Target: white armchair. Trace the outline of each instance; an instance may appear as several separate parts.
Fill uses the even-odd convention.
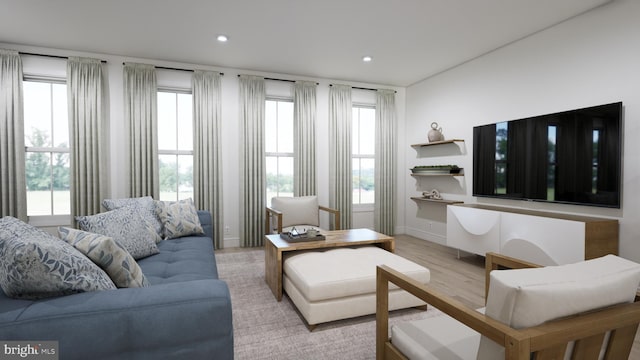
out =
[[[273,197],[271,203],[271,207],[266,208],[266,228],[267,233],[277,233],[288,232],[294,227],[299,230],[314,228],[320,231],[319,211],[321,210],[333,214],[334,218],[335,230],[340,230],[340,213],[338,210],[318,205],[317,196],[303,196],[301,197]]]
[[[486,260],[487,301],[485,313],[467,308],[461,303],[432,289],[427,285],[421,284],[386,266],[378,266],[377,295],[377,359],[515,359],[519,360],[562,359],[568,354],[573,359],[605,359],[628,359],[640,319],[640,304],[636,295],[640,277],[640,265],[613,255],[568,265],[524,269],[535,265],[497,254],[487,253]],[[448,315],[403,323],[393,327],[389,339],[388,316],[388,282],[394,283]],[[493,270],[518,269],[505,271]]]

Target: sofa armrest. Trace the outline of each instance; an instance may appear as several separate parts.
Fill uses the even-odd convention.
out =
[[[0,338],[4,340],[59,340],[60,357],[65,359],[112,358],[200,358],[233,359],[233,330],[230,294],[226,283],[220,280],[208,279],[162,284],[144,288],[132,288],[76,294],[34,302],[25,309],[0,313]]]
[[[214,232],[213,226],[212,215],[210,211],[204,210],[199,210],[197,211],[199,219],[199,220],[202,226],[206,236],[212,239],[213,241],[213,230]]]

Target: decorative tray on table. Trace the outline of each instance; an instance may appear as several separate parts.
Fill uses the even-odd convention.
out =
[[[325,236],[319,233],[318,232],[316,236],[308,236],[307,233],[287,232],[282,232],[284,233],[280,233],[280,237],[288,242],[303,242],[318,241],[325,240]]]

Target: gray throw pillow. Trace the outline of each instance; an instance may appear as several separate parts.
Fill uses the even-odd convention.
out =
[[[138,209],[134,207],[123,207],[114,210],[89,216],[77,216],[76,219],[81,229],[89,232],[101,234],[111,237],[126,249],[134,259],[138,259],[159,253],[159,251],[156,245],[157,234],[151,225],[146,222],[138,213]]]
[[[0,285],[7,296],[22,299],[36,299],[66,295],[75,293],[115,289],[117,288],[107,274],[90,260],[71,246],[52,235],[12,217],[7,217],[0,218],[0,281]]]
[[[175,202],[156,201],[157,209],[158,214],[163,223],[165,239],[171,239],[191,235],[200,235],[205,233],[199,219],[197,212],[192,199],[189,198]]]
[[[126,250],[112,238],[107,236],[64,227],[59,227],[58,231],[60,238],[73,246],[106,272],[118,288],[137,287],[145,287],[149,286],[147,279],[134,259]]]
[[[134,207],[140,210],[139,213],[142,218],[154,227],[155,230],[158,235],[157,242],[161,241],[163,230],[161,221],[156,213],[156,206],[152,196],[144,196],[146,197],[114,199],[103,199],[102,205],[109,211],[124,207]]]

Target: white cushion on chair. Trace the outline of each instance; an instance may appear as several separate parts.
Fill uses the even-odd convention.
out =
[[[282,227],[296,226],[300,224],[319,226],[319,208],[317,196],[304,196],[300,197],[273,197],[271,201],[271,207],[283,213],[282,220],[283,222]]]
[[[492,271],[485,314],[516,329],[535,326],[551,320],[621,303],[633,302],[640,280],[640,264],[612,255],[608,255],[603,257],[572,264],[539,268],[502,271]],[[477,359],[497,359],[504,358],[504,348],[482,336]]]
[[[409,359],[431,360],[442,359],[475,359],[480,339],[480,334],[446,314],[442,314],[420,320],[400,323],[391,327],[391,337],[393,345],[401,351]],[[484,314],[484,308],[476,310]]]

